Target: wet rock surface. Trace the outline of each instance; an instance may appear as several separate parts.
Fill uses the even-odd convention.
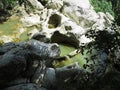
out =
[[[80,46],[84,46],[88,44],[88,43],[93,41],[85,36],[86,32],[92,29],[102,30],[106,27],[109,27],[114,19],[109,13],[101,13],[103,12],[96,13],[93,9],[88,0],[31,0],[19,0],[19,5],[13,11],[16,15],[20,16],[20,21],[22,24],[23,31],[27,29],[32,29],[28,34],[30,35],[29,40],[17,43],[12,42],[6,43],[0,46],[0,90],[108,90],[113,87],[117,90],[119,90],[116,85],[110,86],[112,82],[120,82],[118,79],[120,74],[119,71],[119,64],[115,64],[114,67],[118,69],[118,71],[111,70],[107,65],[107,60],[108,58],[105,52],[101,51],[97,52],[98,51],[94,51],[92,56],[90,51],[90,57],[84,57],[86,63],[81,68],[77,62],[73,63],[73,64],[58,68],[53,66],[53,62],[57,59],[63,59],[61,61],[67,58],[68,59],[70,58],[71,54],[61,57],[60,54],[61,52],[58,44],[57,43],[70,45],[75,48],[79,49]],[[4,5],[3,4],[3,0],[1,0],[0,3],[1,8],[0,13],[3,12],[0,16],[0,20],[6,20],[9,13],[3,10]],[[117,78],[117,80],[114,76],[111,80],[111,78],[114,73]],[[109,80],[110,83],[106,84]],[[91,61],[87,60],[91,58]],[[4,19],[2,17],[5,15]],[[75,50],[75,55],[77,52]],[[117,58],[119,59],[119,54]],[[81,61],[81,56],[80,59]]]
[[[3,45],[0,49],[1,49],[0,64],[0,85],[1,87],[6,85],[10,85],[7,83],[10,83],[16,79],[20,78],[21,77],[28,79],[28,81],[30,81],[32,76],[35,72],[37,69],[35,68],[42,67],[41,65],[40,67],[40,63],[44,62],[46,59],[49,60],[52,58],[54,58],[58,56],[59,56],[60,52],[59,48],[57,44],[46,44],[35,40],[31,40],[27,42],[15,43],[8,43]],[[40,68],[40,73],[37,74],[41,74],[41,70],[42,71]],[[47,53],[42,53],[45,52]],[[12,83],[15,84],[17,83]]]
[[[114,74],[115,73],[119,78],[119,73],[117,70],[116,72],[110,71],[106,72],[107,65],[106,64],[106,55],[103,51],[95,53],[97,54],[95,61],[89,61],[89,63],[85,63],[86,67],[89,66],[86,70],[85,65],[84,68],[82,68],[80,67],[77,62],[67,66],[56,68],[53,67],[52,62],[58,58],[60,58],[60,49],[58,45],[59,44],[51,43],[53,44],[48,43],[44,43],[36,40],[30,40],[26,42],[12,43],[7,43],[0,46],[0,52],[1,50],[0,57],[0,89],[3,90],[69,90],[81,90],[79,89],[87,90],[97,90],[96,86],[97,87],[103,88],[101,89],[106,90],[106,86],[108,88],[110,88],[108,83],[105,87],[100,87],[105,82],[102,82],[103,79],[108,80],[110,79],[110,74]],[[101,85],[97,84],[100,83],[101,83]],[[112,80],[109,81],[112,82]],[[120,81],[118,80],[117,80],[118,82]]]
[[[0,86],[1,90],[43,90],[44,90],[45,87],[45,90],[64,90],[71,89],[69,90],[77,89],[79,84],[82,86],[86,81],[88,84],[90,79],[94,80],[94,78],[91,78],[91,75],[93,75],[89,73],[85,70],[79,67],[79,66],[77,63],[63,67],[59,68],[53,68],[51,62],[52,64],[52,60],[56,59],[60,54],[60,50],[58,45],[53,43],[54,44],[49,44],[45,43],[35,40],[30,40],[26,42],[14,43],[7,43],[3,45],[0,46],[1,53],[0,56]],[[98,73],[94,71],[97,74],[97,75],[94,76],[96,76],[100,73]],[[74,84],[72,83],[73,81],[74,83]]]

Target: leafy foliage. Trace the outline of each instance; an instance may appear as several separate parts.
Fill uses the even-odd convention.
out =
[[[119,68],[120,70],[120,65],[117,65],[120,64],[120,63],[117,62],[120,62],[120,57],[116,56],[120,54],[116,54],[119,53],[120,53],[120,33],[118,32],[119,28],[117,28],[116,24],[114,24],[108,29],[107,27],[105,30],[101,31],[92,30],[88,31],[89,32],[85,35],[89,38],[91,38],[95,40],[93,41],[84,47],[83,52],[87,47],[88,52],[86,53],[92,53],[95,48],[97,51],[97,52],[101,52],[101,51],[106,53],[108,61],[108,62],[114,66],[116,65],[119,66],[119,67],[117,67],[118,70]],[[95,59],[97,55],[98,54],[93,54],[90,59],[87,59],[88,63],[90,60],[95,60]]]
[[[11,8],[16,5],[17,0],[2,0],[0,1],[4,4],[5,8],[7,5],[7,9]]]
[[[120,25],[120,12],[119,14],[120,10],[120,0],[90,0],[90,1],[93,6],[95,10],[95,11],[100,12],[108,12],[114,16],[115,18],[115,22],[116,20],[117,25]]]
[[[16,2],[18,0],[7,0],[8,2],[12,4]]]
[[[112,5],[110,1],[104,0],[90,0],[90,1],[94,8],[96,12],[108,12],[113,15],[114,15],[114,12],[112,10]]]
[[[120,0],[109,0],[107,1],[111,1],[112,5],[112,8],[115,14],[115,20],[118,25],[120,25]]]

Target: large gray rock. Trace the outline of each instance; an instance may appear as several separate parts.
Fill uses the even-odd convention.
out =
[[[49,89],[54,90],[56,83],[56,76],[55,69],[53,68],[47,68],[46,71],[43,81],[42,85],[48,90],[51,90]]]
[[[43,88],[31,83],[26,83],[28,84],[21,84],[9,87],[3,90],[45,90],[47,89]]]
[[[48,44],[34,40],[31,40],[27,42],[13,43],[8,43],[1,46],[0,49],[1,53],[0,51],[0,81],[1,87],[4,87],[6,85],[13,85],[18,83],[14,80],[18,80],[18,82],[20,77],[21,79],[20,82],[22,83],[24,81],[21,81],[23,79],[21,78],[26,78],[28,81],[32,81],[31,82],[36,80],[38,75],[38,77],[43,74],[42,71],[45,72],[46,66],[46,61],[48,65],[52,64],[52,63],[51,59],[56,58],[58,55],[59,57],[60,51],[59,46],[56,44]],[[42,68],[43,65],[43,70]],[[26,83],[25,81],[24,83]]]
[[[81,0],[73,0],[75,1],[71,0],[67,1],[68,0],[63,0],[64,4],[64,6],[62,12],[63,14],[70,18],[74,21],[79,25],[86,29],[91,28],[91,27],[94,28],[102,30],[103,29],[106,27],[109,27],[114,19],[110,14],[108,15],[108,14],[105,14],[101,12],[100,13],[96,13],[93,9],[93,8],[90,3],[89,0],[83,0],[85,1]],[[110,18],[108,17],[109,16],[110,16]]]
[[[83,70],[83,69],[79,67],[78,63],[74,63],[74,64],[66,66],[60,68],[56,68],[56,82],[57,90],[77,90],[78,87],[83,87],[85,83],[86,85],[87,88],[87,84],[86,81],[90,82],[89,81],[90,75],[87,74],[86,70]]]
[[[36,55],[37,55],[43,58],[43,59],[50,58],[54,58],[60,55],[60,49],[58,45],[59,44],[45,44],[45,43],[34,40],[31,40],[27,42],[27,47],[30,51]]]
[[[18,56],[13,54],[9,54],[7,53],[1,57],[0,64],[0,82],[1,86],[4,85],[9,82],[13,80],[18,77],[21,73],[23,73],[25,69],[27,64],[24,56]]]
[[[27,15],[21,19],[22,22],[24,27],[36,26],[39,31],[45,35],[45,38],[49,39],[49,41],[54,33],[54,32],[59,31],[61,35],[62,34],[66,36],[67,36],[68,33],[72,33],[73,37],[76,37],[75,43],[77,40],[77,47],[83,45],[92,41],[92,40],[86,37],[85,36],[84,34],[89,30],[92,28],[93,29],[103,30],[105,27],[109,27],[114,19],[110,14],[106,12],[107,13],[101,13],[103,12],[96,13],[90,3],[89,0],[83,0],[85,1],[79,0],[59,0],[39,0],[37,2],[42,3],[44,8],[38,10],[35,6],[36,10]],[[35,0],[29,0],[27,2],[32,2]],[[66,41],[72,42],[71,39]],[[33,36],[34,32],[32,35]],[[36,2],[36,0],[34,1]],[[26,8],[25,6],[24,8]],[[69,42],[65,42],[67,43]],[[52,3],[53,2],[55,3]],[[30,37],[31,39],[31,36]]]

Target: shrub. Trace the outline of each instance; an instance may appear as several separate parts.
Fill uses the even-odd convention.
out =
[[[89,38],[91,38],[95,40],[93,41],[87,45],[86,45],[85,49],[86,47],[89,53],[91,53],[95,48],[98,52],[101,51],[102,51],[106,53],[108,61],[107,59],[107,62],[118,70],[120,71],[120,56],[119,58],[120,50],[120,32],[118,31],[120,28],[117,28],[119,27],[115,24],[113,24],[109,29],[105,28],[107,29],[100,31],[93,30],[87,31],[89,32],[85,35]],[[91,59],[93,60],[94,59],[94,55],[93,55]]]
[[[110,1],[102,0],[90,0],[90,2],[94,8],[96,12],[105,12],[103,13],[107,12],[111,13],[110,14],[114,16],[114,12],[112,10],[112,5]]]

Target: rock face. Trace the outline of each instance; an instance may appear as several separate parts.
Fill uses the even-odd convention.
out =
[[[58,1],[54,0],[48,0],[47,4],[44,6],[47,7],[49,9],[53,9],[60,10],[61,9],[63,5],[63,1],[61,0],[56,0]]]
[[[37,30],[45,36],[45,38],[49,39],[50,42],[51,40],[52,35],[53,37],[54,32],[59,31],[60,34],[58,35],[63,35],[62,34],[67,37],[68,37],[67,41],[72,42],[71,39],[69,41],[68,33],[72,33],[72,37],[75,37],[77,42],[77,44],[76,46],[72,45],[75,47],[78,47],[85,44],[85,43],[89,43],[91,40],[85,37],[84,34],[92,28],[93,29],[102,30],[107,27],[109,27],[114,19],[109,13],[104,13],[100,12],[96,13],[90,3],[89,0],[83,0],[85,1],[79,0],[68,0],[70,1],[64,0],[29,0],[23,1],[25,0],[19,0],[19,5],[18,5],[14,8],[13,13],[15,13],[15,15],[17,15],[21,16],[20,23],[21,21],[22,27],[24,29],[28,28],[28,29],[34,26],[34,29],[31,30],[34,31],[35,28]],[[31,38],[35,33],[33,32],[30,37]],[[59,40],[55,42],[59,42],[61,40]],[[12,40],[10,38],[10,40],[8,42]],[[88,41],[85,42],[85,39],[86,40]],[[62,36],[58,36],[60,37]],[[84,40],[83,39],[84,36]],[[37,38],[38,40],[38,37]]]
[[[74,77],[79,74],[80,72],[82,76],[87,75],[87,72],[82,73],[83,71],[78,65],[77,63],[72,65],[61,68],[56,68],[56,69],[48,67],[47,65],[49,62],[49,66],[51,64],[50,60],[56,59],[56,57],[58,57],[60,53],[60,50],[57,44],[45,44],[45,43],[34,40],[31,40],[27,42],[13,43],[8,43],[1,46],[0,47],[0,87],[1,90],[15,90],[13,89],[20,90],[50,90],[50,89],[54,90],[58,90],[64,86],[64,80],[66,80],[70,75],[70,77]],[[58,84],[63,83],[61,86]],[[67,80],[66,83],[69,83]],[[75,88],[74,85],[73,88]],[[45,88],[47,89],[44,89]]]
[[[39,76],[43,74],[44,76],[46,66],[44,66],[45,62],[49,63],[50,64],[52,62],[48,61],[60,55],[60,50],[57,44],[46,44],[35,40],[31,40],[27,42],[15,43],[9,43],[2,46],[0,48],[1,49],[0,56],[1,60],[0,58],[0,87],[4,88],[10,85],[11,86],[18,83],[15,82],[16,78],[18,82],[21,83],[20,82],[25,83],[29,82],[33,82],[34,80],[31,78],[34,77],[34,79],[39,78]],[[31,90],[45,90],[43,89],[34,89],[34,85],[30,84],[32,85],[27,84],[29,85],[21,85],[16,86],[11,89],[9,88],[5,90],[13,90],[13,89],[18,87],[18,90],[21,88],[21,90],[25,90],[25,88],[27,88],[31,87]],[[19,82],[19,78],[25,78],[28,80],[24,82],[21,80]],[[35,71],[37,75],[34,76],[34,75]],[[45,68],[41,69],[43,65],[43,67]],[[42,69],[44,72],[44,73],[42,73]],[[37,67],[38,69],[38,70],[36,69]],[[41,63],[44,62],[43,64]],[[40,67],[40,71],[39,69]],[[41,73],[38,73],[39,72]]]
[[[85,35],[91,28],[98,30],[104,30],[104,28],[109,27],[114,19],[109,13],[104,13],[100,12],[96,13],[88,0],[19,0],[19,5],[14,8],[16,15],[21,16],[20,21],[22,25],[21,28],[23,29],[21,32],[28,28],[34,27],[28,34],[30,40],[22,42],[16,43],[6,43],[0,46],[0,89],[3,90],[93,90],[94,86],[98,86],[98,80],[102,77],[107,78],[103,74],[108,72],[105,72],[107,66],[106,63],[107,56],[105,52],[101,51],[94,51],[95,55],[95,63],[93,58],[90,62],[87,61],[88,58],[86,58],[86,63],[88,62],[89,64],[85,64],[83,69],[80,67],[77,62],[70,65],[59,68],[54,68],[52,64],[54,60],[60,58],[60,49],[58,44],[61,43],[70,45],[78,49],[79,47],[84,46],[94,40],[89,38]],[[11,40],[8,41],[8,37],[7,40],[3,40],[6,42],[10,42]],[[94,57],[90,55],[90,59]],[[2,7],[2,2],[0,4]],[[92,52],[87,52],[88,54]],[[100,80],[101,84],[103,82]],[[77,51],[74,52],[77,53]],[[4,0],[0,1],[1,2]]]
[[[41,42],[41,44],[39,41],[31,40],[29,42],[28,40],[27,46],[31,51],[32,52],[39,56],[40,56],[45,59],[48,58],[54,58],[58,56],[59,56],[60,52],[59,46],[56,44],[50,44],[46,45],[46,44]],[[43,52],[45,53],[42,53]]]
[[[40,16],[36,15],[34,15],[32,16],[27,17],[29,16],[26,17],[26,16],[21,19],[21,23],[22,22],[24,26],[29,27],[36,25],[39,25],[40,23]]]
[[[73,38],[74,37],[76,38],[75,41],[77,41],[77,45],[76,46],[72,45],[75,47],[78,47],[85,44],[85,43],[89,43],[91,40],[85,37],[84,34],[92,28],[93,29],[102,30],[107,27],[109,27],[114,19],[109,13],[104,13],[100,12],[96,13],[90,3],[89,0],[83,0],[85,1],[79,0],[68,0],[70,1],[64,0],[37,0],[26,0],[28,1],[23,1],[22,8],[24,10],[19,10],[19,7],[18,9],[21,13],[24,12],[22,13],[26,12],[21,19],[21,21],[23,24],[23,26],[28,28],[32,26],[36,26],[36,30],[37,28],[39,32],[46,36],[44,37],[48,39],[49,39],[50,42],[51,36],[53,39],[54,32],[59,31],[59,33],[60,33],[58,37],[61,37],[62,33],[65,37],[69,38],[66,41],[72,42],[72,39],[69,37],[68,33],[71,33]],[[56,40],[59,40],[55,42],[57,42],[62,41],[58,39]],[[30,6],[27,6],[27,2],[28,4]],[[30,37],[32,38],[31,35]],[[83,39],[84,37],[84,41]],[[55,3],[52,3],[53,2]],[[41,36],[40,37],[41,39]],[[37,38],[38,40],[38,37]]]
[[[60,50],[57,44],[48,44],[34,40],[29,40],[31,41],[16,43],[7,43],[3,45],[0,46],[0,89],[3,90],[69,90],[78,90],[82,89],[84,90],[88,90],[88,86],[89,88],[89,90],[93,90],[93,88],[96,90],[98,89],[97,86],[101,86],[99,84],[99,78],[104,74],[106,67],[106,54],[102,52],[98,52],[97,55],[98,63],[96,60],[95,62],[93,68],[92,72],[90,72],[86,69],[80,68],[77,62],[71,65],[66,66],[59,68],[52,68],[52,66],[48,66],[47,64],[49,63],[49,65],[53,62],[48,62],[52,59],[56,59],[58,56],[59,58]],[[106,89],[103,84],[102,79],[106,79],[105,80],[112,78],[109,75],[114,73],[110,72],[106,74],[105,75],[100,81],[101,85]],[[119,77],[119,73],[117,71],[115,74]],[[110,84],[106,84],[107,88],[112,88],[108,85]],[[94,64],[91,63],[95,61],[91,61],[89,65],[93,65]]]

